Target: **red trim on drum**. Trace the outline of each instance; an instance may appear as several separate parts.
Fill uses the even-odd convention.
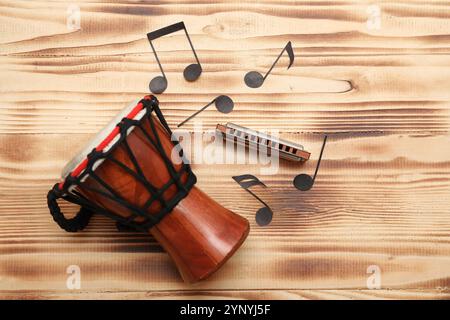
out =
[[[120,128],[116,125],[109,135],[94,149],[97,151],[103,151],[120,132]],[[86,168],[88,162],[88,158],[85,158],[70,174],[71,177],[76,177],[82,173]],[[140,101],[131,111],[125,118],[134,119],[139,112],[143,109],[143,105]],[[65,180],[63,180],[58,187],[62,191]],[[152,96],[146,96],[143,98],[147,100],[152,98]]]

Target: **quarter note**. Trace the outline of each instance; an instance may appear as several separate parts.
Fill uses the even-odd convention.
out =
[[[216,109],[220,112],[223,113],[229,113],[233,110],[234,106],[234,103],[232,99],[228,96],[224,95],[220,95],[199,110],[177,125],[177,127],[180,127],[193,118],[213,104],[215,104]]]
[[[309,175],[305,174],[300,174],[295,177],[293,181],[293,185],[299,190],[304,191],[310,190],[312,187],[315,181],[321,161],[323,153],[327,139],[327,136],[325,136],[324,139],[319,157],[317,165],[315,171],[313,178]]]
[[[154,47],[152,41],[169,34],[182,30],[184,30],[189,43],[194,55],[195,59],[197,63],[190,64],[185,68],[183,73],[184,77],[187,81],[193,81],[197,80],[200,76],[202,72],[202,68],[186,28],[183,21],[178,23],[171,25],[149,33],[147,35],[150,45],[154,54],[162,75],[156,77],[152,79],[149,85],[150,91],[156,94],[159,94],[165,91],[168,85],[168,81]]]
[[[272,65],[267,73],[263,76],[262,75],[262,74],[257,71],[251,71],[246,74],[244,78],[244,81],[247,86],[251,88],[257,88],[261,87],[264,82],[278,61],[284,52],[286,51],[288,54],[290,62],[287,68],[288,69],[291,67],[294,61],[294,54],[291,42],[289,41],[283,49],[275,61]]]
[[[267,204],[249,189],[251,187],[256,185],[260,185],[264,187],[267,186],[256,177],[252,175],[248,174],[237,176],[231,177],[244,189],[248,192],[264,206],[257,210],[255,217],[255,219],[258,225],[263,226],[268,225],[271,221],[273,216],[273,212]]]

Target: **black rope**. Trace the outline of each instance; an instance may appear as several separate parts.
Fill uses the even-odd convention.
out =
[[[63,229],[68,232],[76,232],[84,229],[88,224],[93,214],[93,212],[83,207],[81,207],[78,213],[72,219],[68,219],[63,215],[57,202],[57,198],[61,198],[57,189],[58,185],[56,184],[48,193],[47,197],[47,201],[50,212],[55,222]]]

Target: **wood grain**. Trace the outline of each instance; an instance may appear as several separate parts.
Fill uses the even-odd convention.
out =
[[[131,291],[103,292],[81,291],[68,293],[64,292],[47,291],[35,292],[20,291],[4,293],[2,297],[6,299],[21,299],[25,298],[30,300],[43,299],[64,299],[68,300],[85,299],[159,299],[170,300],[175,299],[202,300],[207,299],[230,300],[237,300],[248,299],[255,300],[260,299],[307,300],[330,299],[334,300],[363,299],[377,299],[375,300],[387,299],[450,299],[450,294],[437,290],[431,290],[427,291],[417,290],[283,290],[255,290],[205,291],[193,290],[159,291],[153,290],[151,291]]]
[[[2,63],[6,66],[2,80],[2,100],[5,106],[0,115],[2,133],[26,133],[49,132],[71,133],[87,130],[94,132],[129,101],[147,92],[149,80],[159,72],[145,36],[148,31],[182,19],[188,27],[204,67],[203,76],[195,83],[183,82],[180,70],[193,61],[183,34],[158,39],[156,46],[169,79],[170,85],[164,96],[165,113],[171,125],[176,124],[221,93],[231,94],[236,103],[236,110],[225,119],[239,122],[243,125],[259,125],[293,131],[445,131],[448,127],[449,69],[450,24],[441,3],[381,3],[383,28],[373,31],[366,29],[367,3],[350,4],[338,1],[335,5],[279,3],[242,4],[238,15],[231,4],[187,3],[175,6],[132,3],[80,3],[82,14],[81,30],[73,32],[66,28],[67,2],[34,2],[4,8],[2,18],[6,29],[15,31],[1,35],[5,38],[0,48]],[[269,81],[260,89],[249,89],[243,85],[243,75],[250,70],[266,70],[287,40],[292,40],[298,60],[288,73],[284,71],[286,60],[276,67]],[[213,109],[202,114],[202,120],[209,126],[216,125],[217,114]],[[18,22],[31,17],[37,22],[33,28]],[[202,14],[201,19],[190,13],[194,5]]]
[[[449,299],[450,275],[450,99],[450,12],[448,2],[399,1],[378,3],[382,12],[380,30],[369,30],[366,25],[368,1],[303,2],[295,1],[222,2],[198,1],[76,1],[81,9],[81,30],[71,32],[66,25],[68,1],[10,1],[0,0],[0,63],[2,67],[0,83],[0,297],[11,299],[135,298],[306,299]],[[182,283],[170,259],[149,235],[116,231],[113,222],[97,215],[86,231],[67,235],[52,222],[44,198],[66,161],[107,122],[130,101],[147,94],[149,81],[159,73],[146,38],[146,32],[184,20],[203,66],[201,79],[190,84],[182,79],[182,69],[193,60],[182,32],[158,40],[156,46],[169,80],[168,90],[159,97],[164,114],[172,127],[220,94],[229,94],[235,101],[235,111],[223,116],[212,108],[200,114],[204,130],[228,121],[256,129],[280,130],[281,137],[303,144],[312,153],[311,160],[301,166],[282,161],[277,175],[261,174],[261,165],[193,163],[199,187],[222,205],[250,219],[250,237],[234,257],[209,280],[193,286]],[[253,221],[259,203],[237,185],[230,177],[246,173],[256,174],[269,188],[253,188],[275,211],[272,225],[262,228]],[[287,58],[283,57],[261,89],[248,89],[242,81],[247,70],[265,71],[289,39],[293,44],[297,60],[287,72]],[[323,161],[314,189],[303,193],[292,187],[292,178],[299,173],[313,173],[324,133],[330,134]],[[66,288],[66,266],[78,264],[82,272],[82,289],[73,291]],[[370,264],[381,267],[381,290],[368,290],[366,283]],[[184,127],[191,132],[200,130],[192,121]],[[76,211],[75,205],[62,206],[69,215]]]
[[[199,179],[199,187],[224,206],[248,218],[251,222],[251,234],[243,247],[216,276],[194,288],[211,289],[365,289],[368,265],[378,265],[383,271],[383,288],[435,289],[448,287],[450,265],[449,222],[447,201],[436,201],[450,196],[450,164],[448,151],[441,148],[450,135],[390,135],[350,134],[330,136],[320,174],[314,188],[305,194],[290,187],[294,175],[300,172],[313,172],[315,159],[303,166],[281,164],[280,171],[276,176],[261,176],[256,165],[251,172],[258,175],[268,186],[267,190],[262,189],[254,190],[274,209],[275,217],[270,227],[262,228],[256,225],[253,218],[258,204],[231,179],[233,174],[248,173],[247,165],[193,165]],[[14,155],[26,159],[23,166],[18,160],[2,158],[3,175],[0,181],[2,195],[1,206],[6,211],[1,215],[3,283],[4,290],[13,285],[17,290],[64,290],[65,268],[71,264],[79,264],[83,272],[83,289],[88,290],[107,290],[112,287],[118,290],[186,290],[191,287],[179,282],[178,276],[169,259],[147,235],[115,232],[113,223],[98,216],[86,231],[76,234],[63,234],[51,220],[42,199],[51,183],[57,179],[57,172],[52,169],[63,165],[66,158],[83,138],[76,135],[65,140],[60,148],[53,148],[46,154],[33,154],[33,159],[27,158],[24,151]],[[322,137],[314,135],[286,134],[281,137],[311,145],[312,153],[317,154]],[[57,135],[18,135],[19,139],[28,137],[30,145],[50,145]],[[416,145],[427,145],[428,154],[416,152]],[[20,194],[27,194],[26,207]],[[14,187],[12,181],[21,181]],[[97,265],[103,265],[100,273]],[[213,173],[215,179],[208,179]],[[349,174],[350,167],[355,173]]]

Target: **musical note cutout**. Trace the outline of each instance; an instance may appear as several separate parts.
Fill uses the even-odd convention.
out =
[[[256,222],[259,226],[263,226],[268,225],[272,221],[273,213],[269,206],[265,202],[252,192],[249,188],[256,185],[260,185],[264,187],[267,186],[256,177],[252,175],[248,174],[237,176],[231,177],[244,189],[248,192],[262,204],[263,204],[263,207],[257,210],[255,217]]]
[[[318,171],[321,161],[323,153],[327,139],[327,136],[325,136],[324,139],[319,157],[317,165],[315,171],[313,178],[309,175],[305,174],[300,174],[295,177],[293,181],[293,185],[299,190],[303,191],[307,191],[311,189],[314,184]]]
[[[283,49],[275,61],[272,65],[269,70],[263,77],[261,73],[260,73],[256,71],[251,71],[246,74],[244,78],[244,81],[247,86],[251,88],[257,88],[261,87],[264,82],[278,61],[282,55],[285,51],[287,52],[290,60],[290,62],[287,68],[288,69],[292,66],[295,57],[294,54],[291,42],[289,41]]]
[[[152,41],[169,34],[182,30],[184,30],[189,43],[194,55],[195,59],[197,63],[191,64],[185,68],[183,73],[185,80],[189,81],[193,81],[197,80],[200,76],[202,72],[202,68],[186,28],[183,21],[178,23],[174,24],[149,33],[147,35],[150,45],[154,54],[162,75],[156,77],[152,79],[149,85],[150,90],[152,93],[159,94],[165,91],[168,85],[168,81],[161,64],[155,49],[153,45]]]
[[[199,110],[177,125],[177,127],[180,127],[193,118],[206,109],[214,103],[217,110],[222,113],[229,113],[233,110],[234,106],[234,103],[232,99],[228,96],[224,95],[220,95]]]

